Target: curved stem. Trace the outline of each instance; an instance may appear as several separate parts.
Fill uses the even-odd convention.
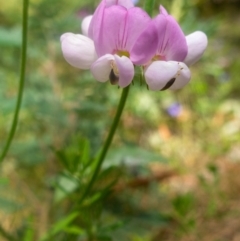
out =
[[[22,51],[21,58],[20,77],[18,93],[17,101],[15,109],[15,111],[11,127],[5,146],[0,157],[0,163],[3,161],[7,153],[10,146],[16,130],[17,126],[19,113],[21,105],[23,93],[25,78],[26,61],[27,45],[27,40],[28,20],[28,0],[23,0],[23,10],[22,29]]]
[[[129,91],[130,85],[128,86],[122,90],[122,92],[118,107],[116,114],[113,121],[109,132],[106,140],[104,144],[103,148],[101,152],[95,169],[91,179],[87,186],[83,195],[80,201],[81,202],[83,201],[91,189],[100,171],[101,167],[102,164],[104,160],[108,150],[110,146],[116,130],[121,116],[122,112],[124,108]]]

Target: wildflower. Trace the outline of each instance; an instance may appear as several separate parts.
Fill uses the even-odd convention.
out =
[[[131,0],[103,0],[96,10],[93,16],[83,21],[82,27],[82,31],[86,36],[79,34],[66,33],[61,36],[61,41],[63,54],[68,63],[80,69],[90,69],[95,79],[101,82],[105,82],[109,80],[113,84],[117,84],[121,87],[125,87],[130,84],[134,76],[134,64],[130,59],[132,49],[136,41],[142,32],[148,25],[151,20],[147,13],[140,8],[134,6]],[[144,36],[141,40],[145,41]],[[144,52],[144,47],[141,51]]]
[[[138,38],[142,32],[148,25],[151,20],[147,13],[140,8],[134,7],[132,1],[122,1],[123,5],[112,5],[108,6],[109,1],[103,1],[95,12],[89,28],[89,36],[93,39],[98,57],[98,60],[92,64],[91,71],[96,80],[103,82],[109,81],[113,84],[117,84],[121,87],[124,87],[130,84],[134,76],[134,63],[130,59],[132,49]],[[143,48],[141,52],[145,52],[145,48]]]
[[[190,81],[191,75],[190,71],[188,67],[196,62],[202,55],[207,45],[207,37],[203,32],[197,31],[185,37],[180,27],[174,18],[168,14],[166,10],[160,5],[160,14],[150,23],[148,28],[142,33],[132,51],[132,56],[131,60],[137,64],[141,64],[144,65],[144,71],[146,82],[151,90],[179,89],[186,85]],[[148,48],[148,55],[142,56],[138,54],[143,47],[142,44],[142,38],[152,44],[146,48]],[[146,35],[148,36],[148,41],[146,36]]]

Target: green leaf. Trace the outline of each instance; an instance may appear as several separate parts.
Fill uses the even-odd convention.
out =
[[[72,193],[78,188],[80,184],[78,180],[74,177],[66,174],[60,174],[57,181],[57,185],[54,198],[55,202],[58,202],[62,200],[68,196],[68,195]]]
[[[89,140],[84,138],[80,137],[78,135],[72,137],[70,143],[65,147],[60,150],[56,150],[55,152],[57,156],[64,166],[70,173],[75,174],[82,174],[88,168],[91,163],[90,152],[90,145]]]
[[[149,151],[139,147],[135,146],[129,146],[124,146],[120,148],[115,149],[111,149],[106,157],[105,166],[115,165],[118,166],[122,164],[124,164],[128,166],[142,165],[147,164],[152,161],[156,161],[166,163],[167,159],[163,156],[159,154],[154,153],[153,151]]]
[[[79,235],[83,235],[87,232],[85,230],[77,226],[72,226],[64,228],[64,232],[71,234]]]
[[[117,166],[111,166],[102,171],[97,179],[97,180],[93,186],[93,189],[99,189],[104,190],[108,189],[114,185],[118,179],[118,178],[122,173],[122,168]]]
[[[74,212],[70,214],[66,217],[62,219],[56,223],[54,225],[46,235],[45,233],[45,236],[41,239],[40,240],[40,241],[44,241],[49,239],[60,232],[64,230],[70,223],[76,219],[79,214],[78,212]]]

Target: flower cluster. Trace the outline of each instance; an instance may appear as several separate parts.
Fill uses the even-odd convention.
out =
[[[207,47],[207,37],[203,32],[197,31],[185,37],[183,32],[174,18],[168,14],[164,7],[160,6],[159,13],[155,18],[151,19],[145,11],[138,7],[135,8],[131,0],[102,0],[92,16],[86,17],[82,23],[82,34],[65,33],[61,37],[61,43],[63,55],[67,62],[73,66],[82,69],[90,69],[95,79],[101,82],[105,82],[110,80],[111,84],[116,84],[123,88],[127,86],[132,82],[134,75],[134,65],[142,66],[146,82],[150,90],[180,89],[188,83],[191,77],[190,71],[188,67],[198,61]]]

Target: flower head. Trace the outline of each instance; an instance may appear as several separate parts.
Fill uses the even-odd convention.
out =
[[[132,51],[132,56],[131,60],[136,63],[144,65],[145,78],[148,85],[151,90],[179,89],[186,85],[190,81],[191,75],[188,66],[196,62],[200,58],[207,46],[207,36],[202,32],[198,31],[189,35],[190,36],[185,37],[183,32],[174,18],[170,15],[167,12],[161,5],[160,7],[160,14],[149,23],[149,27],[142,33]],[[143,43],[142,39],[145,39],[145,42],[149,42],[152,44],[146,48],[148,48],[147,55],[137,55],[143,47],[141,44]]]
[[[84,37],[83,35],[65,34],[61,37],[62,44],[62,48],[65,59],[72,65],[79,68],[90,68],[95,79],[101,82],[105,82],[109,80],[113,84],[117,84],[121,87],[125,87],[130,84],[134,76],[134,63],[130,59],[132,49],[138,38],[151,20],[147,13],[140,8],[134,6],[131,0],[103,0],[97,8],[92,17],[88,17],[88,21],[84,20],[82,26],[84,34],[89,37]]]
[[[207,45],[207,38],[205,34],[199,31],[193,33],[186,37],[175,19],[160,5],[160,14],[152,20],[145,11],[140,8],[134,6],[132,0],[102,0],[92,16],[85,18],[82,23],[82,29],[83,35],[70,33],[66,33],[61,36],[61,41],[63,54],[68,63],[80,69],[90,69],[95,79],[101,82],[105,82],[109,80],[112,84],[116,84],[121,87],[125,87],[130,84],[134,76],[134,65],[140,65],[144,67],[145,78],[150,90],[179,89],[189,82],[191,75],[188,66],[196,62],[202,55]]]
[[[151,20],[147,13],[140,8],[136,7],[133,7],[132,2],[122,1],[124,4],[120,5],[120,1],[115,5],[109,4],[110,1],[103,1],[95,12],[89,28],[89,35],[94,41],[96,51],[99,58],[91,67],[91,71],[97,80],[103,82],[110,80],[112,84],[117,84],[121,87],[124,87],[130,84],[134,76],[134,63],[130,59],[132,49],[138,38]]]

